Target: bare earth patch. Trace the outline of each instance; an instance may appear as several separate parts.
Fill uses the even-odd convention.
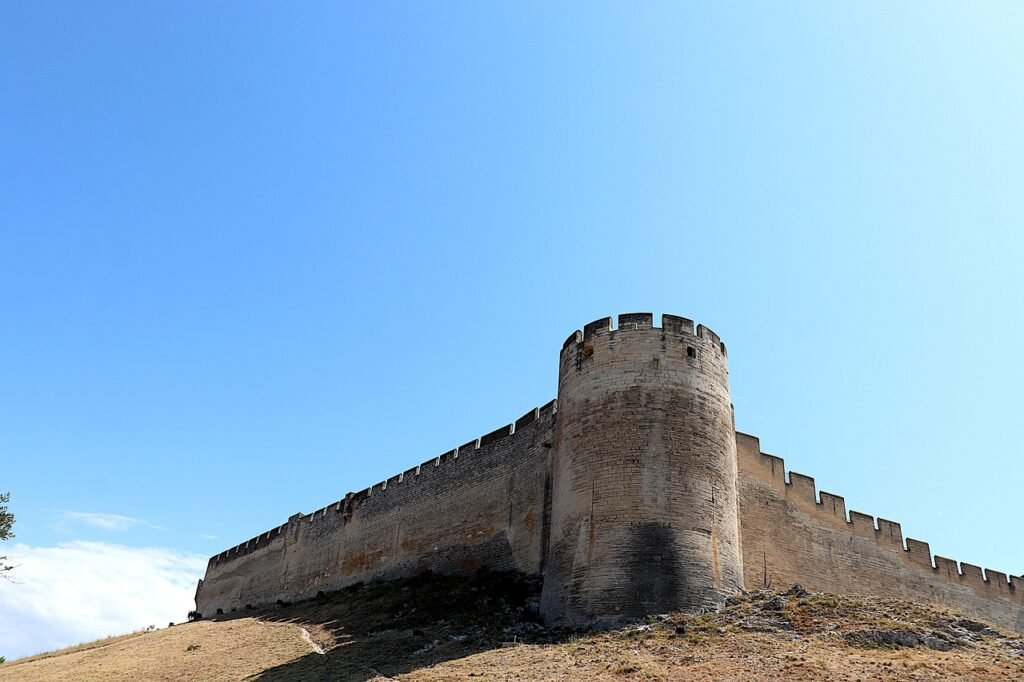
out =
[[[758,592],[735,597],[721,612],[701,614],[669,614],[609,632],[578,633],[545,629],[536,620],[537,583],[499,574],[464,578],[432,577],[352,588],[311,601],[260,613],[238,612],[218,621],[204,621],[102,642],[94,649],[81,648],[0,666],[0,680],[342,680],[356,682],[392,680],[758,680],[1024,680],[1024,636],[997,630],[943,609],[894,600],[814,594],[795,589],[785,593]]]
[[[0,681],[31,682],[57,680],[91,681],[96,680],[198,680],[221,681],[247,679],[271,667],[299,659],[311,651],[311,645],[303,640],[301,628],[293,625],[262,622],[255,618],[243,618],[224,622],[203,621],[140,634],[99,647],[67,653],[56,652],[52,655],[23,662],[15,661],[0,666]]]

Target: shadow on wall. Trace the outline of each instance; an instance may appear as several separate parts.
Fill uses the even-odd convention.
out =
[[[302,603],[289,605],[258,615],[264,621],[293,623],[306,629],[324,650],[323,654],[314,652],[250,678],[264,682],[322,680],[362,682],[376,678],[387,678],[502,646],[502,641],[552,642],[562,635],[541,627],[537,610],[541,581],[509,573],[480,573],[472,577],[422,576],[407,580],[355,586]],[[239,611],[238,616],[253,616],[252,611]]]

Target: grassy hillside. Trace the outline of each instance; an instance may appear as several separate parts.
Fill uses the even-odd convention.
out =
[[[734,598],[722,612],[693,615],[670,614],[601,634],[545,630],[535,620],[537,584],[499,575],[484,575],[469,579],[434,578],[353,588],[316,600],[263,613],[238,612],[217,621],[208,620],[115,639],[0,666],[0,681],[65,680],[386,680],[873,680],[1024,679],[1024,637],[996,630],[944,610],[893,600],[809,594],[795,588],[788,593],[759,592]]]

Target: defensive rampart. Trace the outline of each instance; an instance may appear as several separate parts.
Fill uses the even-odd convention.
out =
[[[760,452],[759,439],[737,432],[739,467],[740,513],[746,589],[787,587],[797,582],[811,591],[884,596],[944,604],[994,624],[1024,633],[1024,578],[937,556],[932,557],[928,543],[908,538],[904,541],[901,524],[854,511],[847,512],[844,498],[827,492],[816,493],[814,479],[791,471],[787,481],[783,459]]]
[[[567,340],[560,355],[558,395],[559,404],[552,478],[551,542],[544,577],[540,610],[550,623],[614,622],[648,613],[719,607],[743,585],[737,513],[735,432],[729,395],[728,366],[725,346],[713,332],[686,319],[666,315],[658,328],[649,313],[620,315],[617,330],[609,317],[593,322]]]
[[[211,558],[196,595],[197,610],[205,613],[300,599],[363,581],[407,577],[426,570],[449,574],[470,573],[482,568],[539,575],[545,543],[545,508],[556,405],[553,401],[512,423],[364,490],[347,496],[308,515],[295,514],[287,523]]]
[[[809,590],[887,596],[945,604],[1002,627],[1024,632],[1024,579],[931,555],[927,543],[904,538],[899,524],[845,509],[844,498],[815,490],[814,479],[785,471],[782,459],[761,452],[757,438],[735,432],[730,401],[726,347],[715,333],[684,318],[665,315],[657,328],[650,313],[634,313],[595,321],[569,336],[560,353],[558,399],[493,432],[308,515],[295,514],[286,523],[211,558],[196,593],[197,610],[204,614],[307,598],[362,581],[407,577],[425,571],[465,575],[483,568],[543,577],[542,612],[550,623],[577,625],[676,609],[692,610],[720,605],[727,594],[738,589],[785,588],[797,582]]]

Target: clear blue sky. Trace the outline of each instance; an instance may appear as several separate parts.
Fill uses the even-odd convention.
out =
[[[569,331],[598,317],[633,311],[685,314],[715,329],[729,345],[737,426],[857,510],[891,519],[944,555],[1017,574],[1024,572],[1020,523],[1023,348],[1024,59],[1022,9],[1013,3],[402,3],[279,2],[3,3],[0,36],[0,490],[10,489],[19,542],[37,549],[82,540],[210,555],[506,423],[555,396],[557,351]]]

